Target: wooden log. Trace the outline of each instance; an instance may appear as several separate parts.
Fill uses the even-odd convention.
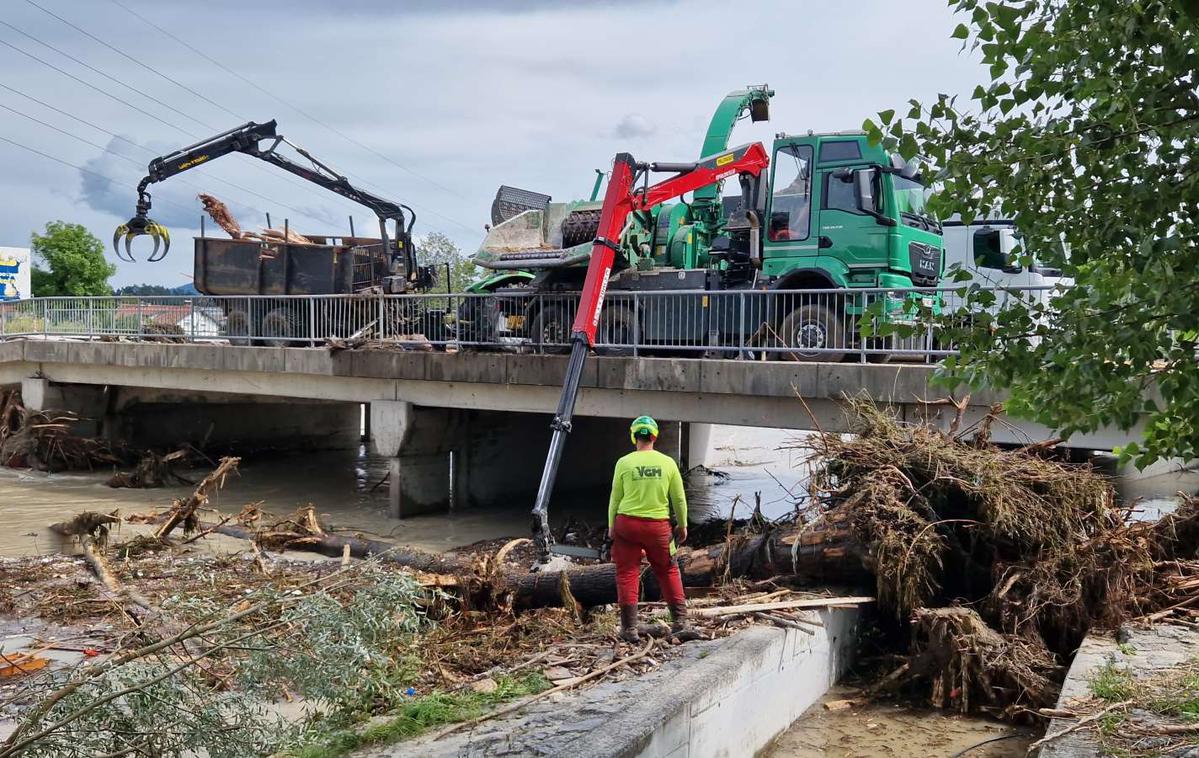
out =
[[[834,581],[842,585],[869,578],[863,559],[865,552],[834,517],[809,525],[780,528],[765,534],[747,535],[721,544],[695,549],[681,548],[676,556],[685,587],[709,587],[725,576],[758,579],[783,576],[806,582]],[[437,554],[384,542],[326,533],[321,535],[296,535],[294,540],[282,543],[284,547],[341,558],[346,550],[355,558],[377,557],[425,573],[467,576],[477,573],[476,561],[456,556]],[[511,592],[516,608],[550,607],[562,605],[562,574],[558,572],[530,573],[497,567],[488,582],[483,576],[478,583],[484,593],[495,595]],[[600,564],[575,567],[565,572],[570,594],[584,608],[616,602],[614,564]],[[252,541],[260,535],[254,530],[235,525],[201,524],[201,529]],[[642,571],[643,600],[661,597],[652,573],[647,566]],[[839,598],[829,602],[845,603],[847,599]],[[278,532],[271,538],[280,545]]]
[[[155,538],[164,538],[180,524],[185,524],[185,532],[192,531],[195,521],[195,511],[206,504],[212,492],[223,487],[225,479],[228,474],[236,472],[240,459],[235,457],[225,457],[220,460],[219,465],[202,480],[187,499],[176,503],[164,522],[155,533]]]
[[[142,595],[119,581],[112,572],[103,556],[91,539],[85,537],[81,541],[84,558],[92,572],[118,601],[122,610],[137,626],[141,626],[145,618],[154,613],[153,605]]]

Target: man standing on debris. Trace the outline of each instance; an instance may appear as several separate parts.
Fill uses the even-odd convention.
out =
[[[679,570],[674,555],[676,550],[669,517],[672,506],[678,526],[676,532],[680,544],[687,539],[687,506],[680,472],[674,460],[654,448],[659,426],[650,416],[640,416],[631,423],[630,436],[637,450],[622,457],[616,464],[609,505],[609,536],[612,541],[611,555],[616,567],[617,595],[621,621],[620,638],[628,642],[639,642],[637,614],[642,553],[647,557],[670,611],[672,622],[671,632],[677,635],[690,631],[686,625],[686,602]]]

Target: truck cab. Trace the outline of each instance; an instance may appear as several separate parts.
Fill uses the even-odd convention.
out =
[[[637,345],[697,349],[707,344],[762,346],[768,357],[837,362],[859,345],[857,320],[872,302],[883,298],[887,315],[901,321],[916,298],[928,307],[933,295],[894,295],[885,291],[938,285],[944,264],[940,225],[925,212],[925,188],[915,167],[869,142],[863,131],[825,133],[777,134],[770,148],[771,170],[753,179],[727,177],[723,184],[738,184],[736,196],[722,197],[720,183],[696,190],[689,202],[665,203],[631,215],[620,239],[618,257],[607,287],[606,322],[617,325],[600,336],[626,332],[635,324]],[[549,196],[502,186],[493,209],[493,223],[473,261],[498,272],[523,272],[522,294],[579,292],[600,218],[599,201],[552,202]],[[762,105],[774,92],[754,89],[729,94],[714,117],[705,146],[718,148],[699,160],[719,166],[750,146],[726,148],[728,132],[752,95]],[[533,344],[562,343],[569,332],[569,306],[543,311],[544,299],[533,297],[525,314],[500,314],[497,323],[527,325]],[[804,290],[772,296],[771,291]]]

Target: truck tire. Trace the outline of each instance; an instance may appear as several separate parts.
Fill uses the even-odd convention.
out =
[[[631,306],[622,304],[606,306],[602,312],[597,337],[597,343],[605,343],[615,346],[609,347],[597,348],[597,354],[608,356],[628,356],[633,354],[634,334],[634,314]]]
[[[529,334],[534,349],[540,352],[548,354],[562,354],[568,352],[569,348],[571,324],[566,312],[562,307],[555,305],[546,305],[537,311],[532,319]]]
[[[294,339],[300,335],[297,316],[290,308],[280,307],[269,311],[263,316],[260,326],[259,332],[261,336],[260,343],[265,346],[278,347],[296,346],[300,344]]]
[[[840,362],[844,359],[847,346],[845,317],[828,306],[808,303],[793,310],[782,321],[778,331],[782,346],[791,349],[773,354],[777,359],[801,362]],[[804,348],[822,348],[841,352],[805,352]]]
[[[228,339],[231,345],[241,346],[250,345],[251,323],[249,315],[244,309],[234,308],[227,311],[225,323],[222,332]]]

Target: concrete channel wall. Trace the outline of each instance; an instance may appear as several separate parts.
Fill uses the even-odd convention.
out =
[[[829,609],[819,613],[823,625],[812,634],[763,626],[749,628],[725,639],[687,644],[680,649],[681,655],[644,676],[618,681],[608,681],[583,690],[540,701],[515,713],[436,740],[425,738],[359,752],[359,758],[396,758],[400,756],[430,758],[539,755],[578,758],[733,758],[752,755],[768,745],[834,684],[852,660],[859,611],[851,609]]]

